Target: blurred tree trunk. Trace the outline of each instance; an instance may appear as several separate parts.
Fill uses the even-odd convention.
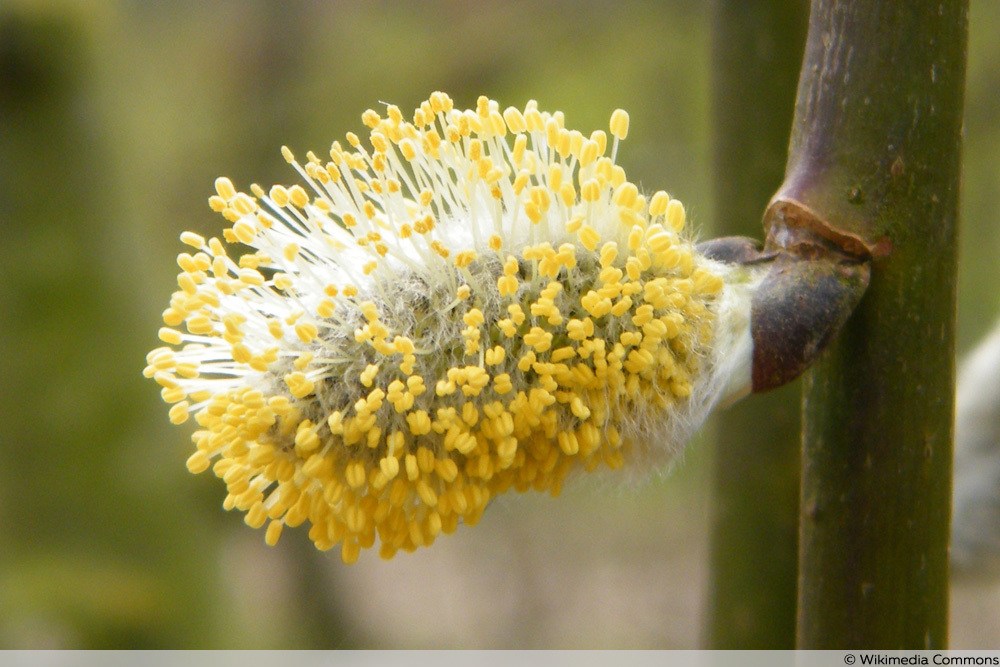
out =
[[[875,255],[869,291],[837,340],[805,378],[798,637],[799,648],[913,649],[942,647],[947,643],[949,518],[954,371],[953,350],[957,213],[968,0],[912,0],[908,2],[814,0],[784,184],[776,197],[803,203],[832,229],[862,241]]]
[[[799,479],[799,382],[734,406],[717,417],[714,495],[707,646],[720,649],[786,649],[794,647]],[[808,9],[806,0],[716,0],[713,6],[712,45],[714,148],[715,234],[760,237],[762,211],[784,172],[795,89],[802,57]]]
[[[138,319],[129,301],[111,295],[134,293],[121,249],[113,241],[119,203],[113,171],[115,129],[95,88],[97,60],[93,22],[81,8],[0,4],[0,156],[0,348],[2,432],[0,436],[0,566],[0,636],[6,648],[129,648],[194,647],[209,642],[213,602],[220,589],[196,556],[216,541],[190,530],[178,518],[187,508],[166,482],[141,492],[143,482],[158,474],[137,469],[146,459],[124,447],[136,443],[135,422],[141,413],[134,359],[142,359],[144,343],[135,333]]]

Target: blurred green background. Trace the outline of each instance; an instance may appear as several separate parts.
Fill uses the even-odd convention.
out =
[[[600,2],[73,2],[5,0],[0,5],[0,504],[0,648],[500,648],[695,648],[701,645],[708,551],[710,436],[694,443],[678,471],[635,490],[609,479],[578,484],[556,500],[532,495],[494,502],[480,526],[441,540],[433,548],[385,562],[366,552],[355,567],[311,548],[301,531],[289,531],[276,549],[221,508],[222,486],[212,476],[186,473],[190,429],[170,427],[155,385],[140,376],[175,278],[181,230],[217,235],[224,221],[206,207],[215,176],[228,174],[238,186],[295,181],[278,148],[321,152],[347,131],[361,131],[360,113],[385,101],[410,109],[434,90],[447,90],[460,105],[472,105],[480,93],[516,107],[534,97],[545,110],[565,110],[568,125],[586,131],[604,127],[613,108],[629,109],[632,130],[618,157],[634,181],[682,198],[702,236],[712,234],[710,12],[701,1],[604,3]],[[990,327],[1000,309],[1000,2],[972,0],[959,305],[959,346],[965,350]],[[953,645],[984,648],[1000,646],[1000,587],[994,582],[957,582],[953,598]]]

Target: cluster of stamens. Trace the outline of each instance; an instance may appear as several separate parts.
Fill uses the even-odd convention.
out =
[[[478,521],[489,500],[510,489],[558,492],[573,469],[617,468],[654,448],[674,454],[684,443],[649,442],[669,431],[654,426],[683,414],[709,359],[716,299],[725,286],[716,265],[701,258],[683,235],[685,208],[662,191],[645,198],[614,161],[619,141],[627,135],[628,116],[617,110],[611,119],[611,156],[606,132],[582,133],[565,129],[562,113],[541,113],[533,101],[520,111],[480,97],[476,110],[459,111],[443,93],[434,93],[407,123],[396,106],[361,116],[371,135],[367,146],[354,134],[332,145],[329,161],[309,153],[304,165],[282,150],[305,184],[238,192],[227,178],[219,178],[210,205],[230,222],[221,240],[185,232],[180,239],[194,250],[178,257],[181,272],[159,336],[168,345],[148,354],[146,374],[160,383],[172,423],[198,422],[188,468],[197,474],[210,468],[228,487],[224,507],[244,511],[247,525],[266,528],[266,543],[275,544],[284,526],[310,525],[309,536],[320,550],[339,545],[347,563],[378,541],[383,557],[432,543],[438,535]],[[228,253],[237,243],[253,249],[235,259]]]

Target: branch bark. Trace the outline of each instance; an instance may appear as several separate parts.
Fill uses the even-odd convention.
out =
[[[800,531],[798,642],[799,648],[940,648],[947,642],[947,563],[954,372],[953,345],[960,132],[963,102],[968,0],[915,0],[908,2],[814,0],[784,183],[775,196],[765,221],[771,239],[790,227],[823,239],[846,255],[872,259],[872,285],[837,340],[805,376],[802,486]]]

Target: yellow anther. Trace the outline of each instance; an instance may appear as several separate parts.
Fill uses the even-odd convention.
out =
[[[280,339],[283,337],[283,329],[282,322],[276,318],[272,318],[267,321],[268,331],[273,338]]]
[[[576,356],[576,352],[574,348],[567,346],[553,350],[553,351],[550,355],[550,360],[554,363],[561,362]]]
[[[626,181],[626,175],[623,168],[618,165],[612,165],[610,180],[613,188],[616,188]]]
[[[594,334],[594,322],[588,317],[583,320],[575,319],[569,320],[567,324],[567,334],[570,339],[580,341],[584,340]]]
[[[412,482],[419,478],[420,472],[417,464],[417,460],[415,455],[413,453],[405,455],[404,462],[407,479]]]
[[[530,101],[524,111],[524,116],[528,131],[532,131],[533,132],[545,129],[545,121],[542,115],[536,107],[530,106]]]
[[[267,530],[264,534],[264,542],[267,546],[272,547],[278,543],[278,541],[281,537],[281,532],[285,525],[284,521],[271,521],[271,523],[267,524]]]
[[[363,386],[367,387],[371,387],[379,371],[379,366],[375,364],[369,364],[360,375],[359,378]]]
[[[506,354],[504,348],[498,345],[485,352],[485,361],[487,365],[494,366],[502,363]]]
[[[578,158],[580,157],[583,145],[585,140],[581,132],[577,130],[568,130],[569,148],[569,152],[574,156]]]
[[[294,372],[284,376],[284,379],[292,394],[297,398],[304,398],[314,392],[314,382],[307,379],[303,372]]]
[[[462,408],[462,421],[470,427],[474,426],[478,423],[479,417],[479,411],[473,403],[465,403]]]
[[[635,204],[638,199],[638,188],[633,184],[628,182],[624,182],[616,188],[613,198],[614,203],[625,208],[630,208]]]
[[[438,499],[437,495],[425,480],[419,480],[416,485],[416,490],[419,497],[426,506],[432,507],[437,505]]]
[[[696,291],[702,294],[715,294],[722,290],[724,283],[723,279],[719,276],[700,269],[695,272],[693,278]]]
[[[409,375],[414,372],[414,366],[416,362],[416,357],[412,354],[407,354],[403,356],[403,361],[399,365],[400,370],[405,374]]]
[[[650,200],[648,212],[651,217],[663,215],[667,212],[668,205],[670,201],[669,195],[664,191],[657,191]]]
[[[415,375],[407,378],[406,384],[409,391],[413,396],[419,396],[426,392],[426,387],[423,378],[420,376]]]
[[[360,146],[361,142],[357,134],[349,132],[345,134],[345,138],[350,145],[356,148]]]
[[[476,257],[476,252],[472,250],[463,251],[456,254],[454,262],[458,268],[465,268],[472,264]]]
[[[600,235],[598,231],[589,225],[584,225],[579,232],[579,238],[581,243],[587,250],[592,251],[596,250],[597,245],[600,241]]]
[[[617,109],[611,114],[610,125],[610,132],[617,140],[624,140],[627,136],[629,128],[629,115],[624,109]]]
[[[293,363],[293,366],[296,370],[303,371],[308,368],[314,358],[314,354],[311,352],[301,352]]]
[[[485,320],[482,312],[476,308],[471,308],[463,317],[463,321],[467,326],[476,327],[482,325]]]
[[[220,197],[227,202],[236,196],[236,191],[231,180],[226,177],[218,177],[215,182],[215,188],[218,195]]]
[[[345,480],[350,488],[359,488],[365,483],[366,477],[366,473],[364,463],[360,461],[352,461],[346,465],[344,472],[345,476]]]
[[[186,321],[187,328],[190,333],[198,335],[206,335],[211,333],[214,331],[214,327],[211,321],[207,316],[198,314],[190,317]]]
[[[576,192],[571,182],[567,181],[560,184],[558,188],[558,196],[563,205],[568,208],[573,206],[576,202]]]
[[[631,281],[637,281],[640,279],[642,271],[638,259],[634,257],[629,257],[626,261],[626,274]]]
[[[261,286],[266,282],[264,278],[256,269],[240,269],[238,273],[239,280],[248,285]]]
[[[335,302],[332,299],[326,298],[320,301],[317,305],[316,312],[321,318],[331,318],[335,312],[336,306]]]
[[[234,361],[245,364],[250,362],[253,356],[253,354],[247,346],[241,343],[234,343],[231,348],[231,353]]]
[[[557,442],[562,452],[568,456],[575,456],[579,451],[579,443],[574,433],[565,431],[560,431],[557,435]]]
[[[450,256],[450,251],[444,244],[436,240],[431,243],[431,247],[434,252],[441,257],[446,259]]]
[[[509,130],[514,134],[524,132],[527,128],[527,122],[523,114],[517,109],[513,107],[508,107],[503,113],[503,118],[506,123]]]
[[[497,394],[503,395],[510,392],[513,388],[513,385],[509,374],[504,373],[498,375],[493,378],[494,390]]]
[[[489,114],[487,124],[493,135],[500,137],[504,137],[507,131],[507,127],[503,117],[498,110],[491,110]]]
[[[292,205],[300,209],[304,209],[308,205],[309,201],[308,195],[302,186],[298,185],[293,185],[288,191],[290,202]]]
[[[370,301],[362,302],[359,307],[362,314],[368,322],[375,322],[378,318],[378,309],[374,302]]]
[[[186,231],[181,233],[180,240],[184,243],[195,248],[200,248],[204,246],[205,242],[204,237],[192,232]]]
[[[387,151],[389,146],[389,142],[383,134],[378,132],[372,132],[370,135],[370,139],[372,146],[376,152],[383,153]]]
[[[431,421],[427,412],[423,410],[417,410],[406,415],[406,420],[411,434],[415,436],[425,435],[431,431]]]
[[[547,143],[549,144],[550,149],[558,148],[561,125],[555,117],[550,117],[545,123],[545,130]]]
[[[199,365],[192,362],[185,362],[181,363],[178,363],[175,370],[180,377],[187,379],[193,379],[199,377],[200,375]]]
[[[632,318],[633,324],[640,327],[646,324],[652,320],[654,315],[653,305],[645,304],[638,307]]]
[[[416,157],[416,145],[411,139],[404,139],[400,141],[399,146],[400,151],[404,158],[409,161],[413,161]]]
[[[257,209],[257,205],[250,197],[243,193],[238,193],[233,199],[231,204],[236,213],[242,216],[248,215]]]
[[[549,166],[548,173],[548,187],[542,189],[546,196],[546,209],[548,205],[548,192],[558,192],[563,182],[563,167],[559,164],[553,164]]]
[[[673,243],[673,240],[667,232],[661,230],[657,231],[652,231],[646,238],[646,241],[649,245],[650,249],[657,253],[663,253],[667,251]],[[659,225],[654,225],[654,227],[659,227]]]
[[[617,257],[618,253],[617,243],[610,241],[602,246],[600,254],[600,265],[605,269],[611,266]],[[621,279],[621,272],[619,271],[615,280]],[[605,279],[602,274],[602,281],[606,282],[610,282],[609,280]]]
[[[364,125],[373,129],[377,127],[381,119],[377,112],[371,109],[367,109],[362,115],[361,118]]]
[[[320,444],[320,440],[311,421],[304,420],[298,425],[294,441],[296,449],[300,454],[306,454],[313,451],[318,448]]]
[[[625,331],[620,334],[619,340],[622,345],[628,347],[639,345],[642,341],[642,335],[636,331]]]
[[[255,239],[257,231],[253,224],[244,219],[233,224],[232,231],[236,238],[241,242],[245,244],[249,244]]]
[[[571,413],[579,419],[584,420],[590,417],[591,413],[590,409],[585,405],[579,396],[575,397],[570,403]]]
[[[666,214],[667,222],[673,230],[679,232],[685,226],[685,211],[682,203],[677,200],[670,200],[666,207]]]
[[[189,410],[190,404],[186,401],[182,401],[172,406],[168,414],[169,419],[171,423],[177,425],[185,423],[189,417]]]
[[[634,252],[640,248],[645,237],[645,232],[643,228],[637,225],[631,228],[628,236],[627,243],[630,250]]]
[[[497,322],[497,326],[506,338],[513,338],[517,333],[517,327],[513,322],[513,321],[507,318],[503,318]]]
[[[597,142],[589,139],[583,142],[580,152],[579,158],[581,167],[586,167],[594,163],[599,156],[599,147]]]
[[[305,343],[310,343],[318,337],[318,326],[310,322],[300,322],[295,325],[295,331],[300,340]]]
[[[611,312],[612,304],[611,299],[604,297],[603,299],[597,292],[591,291],[581,298],[581,305],[595,318],[600,318]]]
[[[529,182],[531,175],[529,171],[525,169],[521,169],[517,174],[512,184],[512,190],[516,195],[520,195]]]
[[[411,354],[414,352],[415,348],[413,341],[409,338],[404,336],[396,336],[393,340],[393,345],[395,352],[405,355]]]
[[[181,386],[173,386],[175,387],[161,389],[161,397],[164,402],[169,403],[175,403],[183,400],[188,397],[187,392]],[[191,400],[195,400],[193,396]]]
[[[581,184],[580,193],[581,200],[587,202],[595,202],[600,198],[601,192],[601,186],[597,179],[591,178]]]
[[[399,472],[399,460],[392,456],[387,456],[379,460],[379,467],[381,471],[388,480],[394,479]]]
[[[532,328],[524,337],[524,342],[539,352],[544,352],[550,349],[553,338],[552,333],[544,330],[538,326]]]
[[[207,470],[211,463],[210,457],[203,451],[198,450],[187,459],[186,466],[189,471],[194,474],[198,474]]]
[[[598,160],[605,153],[607,146],[607,134],[602,130],[596,130],[591,133],[590,138],[597,146],[597,152]]]
[[[182,341],[182,333],[172,328],[164,327],[159,329],[159,337],[162,341],[172,345],[179,345]]]

